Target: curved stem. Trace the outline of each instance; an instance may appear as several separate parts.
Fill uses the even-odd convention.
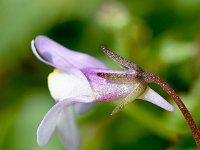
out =
[[[162,87],[172,98],[178,106],[186,120],[190,128],[194,138],[199,150],[200,150],[200,132],[192,117],[190,113],[180,98],[172,88],[164,81],[157,76],[146,72],[143,72],[143,76],[146,82],[149,83],[154,83]]]

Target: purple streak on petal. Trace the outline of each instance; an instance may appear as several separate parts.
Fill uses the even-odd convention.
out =
[[[173,111],[174,109],[174,107],[170,104],[163,98],[157,93],[155,91],[148,87],[145,92],[146,93],[144,93],[138,98],[145,100],[158,106],[164,109],[169,111]]]
[[[66,48],[52,40],[47,37],[43,36],[37,36],[35,40],[34,46],[34,48],[32,43],[32,45],[33,51],[40,60],[43,59],[45,63],[48,62],[47,64],[49,64],[62,70],[66,71],[68,67],[75,67],[79,69],[88,68],[106,68],[106,66],[104,63],[97,59],[89,55],[83,53],[77,52],[71,50]],[[37,53],[36,51],[37,49]]]
[[[112,101],[114,100],[123,98],[127,96],[134,88],[134,84],[124,83],[116,83],[97,76],[97,73],[101,72],[104,73],[119,73],[119,74],[123,73],[127,73],[129,72],[128,70],[118,71],[109,70],[103,69],[95,69],[89,68],[91,69],[83,69],[82,71],[88,79],[89,82],[94,92],[94,94],[96,101]]]
[[[72,106],[69,106],[69,107],[62,109],[61,114],[60,112],[60,117],[59,117],[57,125],[58,129],[62,142],[64,145],[66,149],[71,150],[78,150],[80,143],[80,137],[78,128],[76,122],[75,123],[74,112]]]
[[[96,103],[79,103],[75,104],[75,105],[74,109],[75,107],[75,112],[79,114],[81,114],[85,113],[91,109],[95,104]]]
[[[60,101],[53,106],[46,114],[39,126],[37,132],[37,142],[39,146],[45,146],[49,141],[57,124],[58,119],[59,115],[63,108],[70,105],[71,104],[78,102],[82,102],[82,100],[80,99],[76,99],[72,98],[74,99],[68,99]]]

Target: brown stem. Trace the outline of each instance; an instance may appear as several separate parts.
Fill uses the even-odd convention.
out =
[[[162,87],[172,98],[178,106],[186,120],[190,128],[194,138],[199,150],[200,150],[200,133],[190,113],[180,98],[172,88],[164,81],[157,76],[146,72],[143,72],[143,76],[146,82],[149,83],[154,83]]]

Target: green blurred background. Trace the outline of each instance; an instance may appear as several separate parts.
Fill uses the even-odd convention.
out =
[[[191,112],[200,128],[200,113],[199,109],[200,105],[200,32],[200,0],[194,0],[117,0],[32,0],[0,0],[0,149],[5,150],[47,150],[64,149],[56,132],[49,144],[45,148],[40,148],[36,142],[36,131],[37,127],[45,113],[54,105],[54,101],[50,96],[47,86],[47,75],[52,71],[52,67],[46,65],[39,61],[31,52],[30,43],[37,35],[46,35],[69,48],[87,53],[100,59],[106,63],[113,69],[121,69],[100,51],[100,45],[105,45],[119,54],[133,61],[139,65],[145,70],[159,75],[169,83],[177,92],[181,97]],[[105,103],[99,103],[89,112],[83,115],[77,117],[81,132],[81,150],[144,150],[148,149],[161,150],[193,150],[197,149],[188,126],[179,111],[175,105],[175,111],[171,113],[146,102],[140,100],[136,100],[124,109],[117,116],[109,116],[116,104],[115,102]],[[173,104],[168,95],[157,86],[150,85]]]

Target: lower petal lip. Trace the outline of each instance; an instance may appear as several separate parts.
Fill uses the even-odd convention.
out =
[[[57,124],[59,113],[60,115],[61,110],[70,105],[81,101],[82,100],[78,99],[72,98],[74,99],[67,99],[59,102],[54,105],[46,114],[39,126],[37,132],[37,142],[39,146],[45,146],[49,141],[54,131]]]
[[[79,130],[76,123],[74,116],[74,111],[73,106],[75,105],[70,105],[72,106],[66,107],[62,110],[58,120],[57,126],[59,133],[60,136],[63,144],[66,148],[67,149],[74,150],[78,150],[80,143],[80,139]]]

